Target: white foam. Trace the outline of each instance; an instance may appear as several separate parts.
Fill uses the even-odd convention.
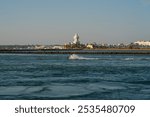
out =
[[[99,59],[97,58],[88,58],[80,56],[77,55],[77,54],[73,54],[69,56],[69,59],[72,60],[90,60]]]
[[[134,58],[127,58],[123,59],[128,61],[129,60],[134,60]]]

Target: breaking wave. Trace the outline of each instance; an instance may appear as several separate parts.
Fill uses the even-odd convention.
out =
[[[136,60],[133,58],[125,58],[124,60],[128,61],[132,60]]]
[[[136,58],[132,57],[122,58],[108,58],[110,57],[106,58],[102,58],[104,57],[100,58],[95,58],[97,57],[93,58],[95,57],[86,57],[80,56],[76,54],[72,54],[67,58],[70,60],[114,60],[127,61],[150,61],[150,58]]]
[[[79,56],[77,54],[73,54],[69,56],[69,59],[72,60],[96,60],[100,58],[90,58]]]

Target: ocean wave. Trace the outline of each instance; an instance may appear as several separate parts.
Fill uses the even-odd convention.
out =
[[[94,58],[90,57],[86,57],[80,56],[76,54],[72,54],[67,58],[70,60],[123,60],[127,61],[130,60],[134,60],[134,58],[95,58],[97,57]]]
[[[100,58],[89,58],[80,56],[76,54],[73,54],[69,56],[69,59],[72,60],[95,60]]]
[[[130,61],[134,60],[141,61],[149,61],[150,59],[150,58],[125,58],[122,60]]]
[[[134,58],[126,58],[122,60],[130,61],[128,60],[134,60]]]
[[[76,54],[72,54],[67,58],[70,60],[114,60],[127,61],[149,61],[150,59],[150,58],[136,58],[132,57],[122,58],[113,58],[107,57],[109,58],[104,58],[98,57],[100,58],[96,57],[86,57],[80,56]]]

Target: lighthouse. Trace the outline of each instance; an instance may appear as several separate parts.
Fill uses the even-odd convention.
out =
[[[76,45],[80,44],[79,37],[80,36],[76,33],[73,37],[73,44],[77,44]]]

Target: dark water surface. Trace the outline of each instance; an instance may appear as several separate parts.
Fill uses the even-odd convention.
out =
[[[150,99],[150,55],[96,55],[89,54],[79,55],[74,55],[69,60],[69,54],[0,54],[0,99]]]

